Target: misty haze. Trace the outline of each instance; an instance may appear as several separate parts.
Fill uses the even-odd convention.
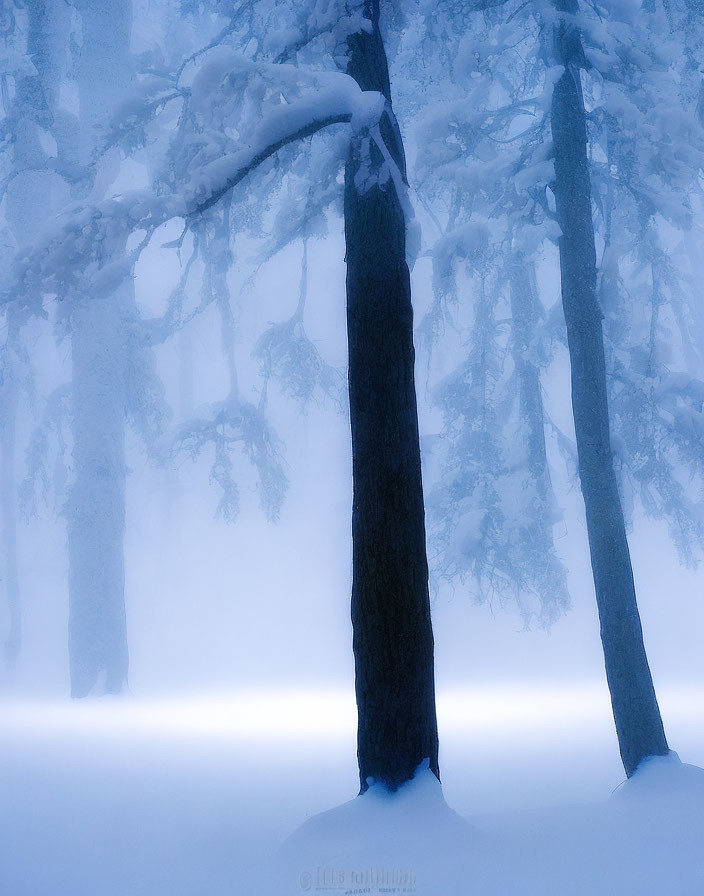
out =
[[[704,2],[686,0],[0,0],[0,896],[260,896],[413,893],[423,896],[697,896],[704,893],[704,153]]]

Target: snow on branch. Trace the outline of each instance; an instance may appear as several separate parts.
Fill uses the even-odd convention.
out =
[[[326,117],[310,121],[292,132],[284,131],[283,135],[274,141],[263,146],[261,150],[252,155],[250,147],[211,163],[195,177],[190,186],[192,198],[192,210],[187,212],[187,218],[201,214],[215,204],[254,170],[265,161],[285,146],[310,136],[332,125],[342,123],[350,123],[352,119],[352,112],[340,112]]]
[[[75,204],[59,216],[47,229],[40,241],[18,253],[13,273],[0,296],[3,304],[14,301],[32,313],[39,313],[42,293],[52,292],[64,298],[77,291],[108,295],[131,271],[138,256],[157,228],[175,217],[193,223],[260,165],[284,147],[337,123],[351,123],[354,130],[372,127],[383,112],[384,101],[380,94],[362,91],[354,80],[345,74],[329,72],[319,77],[315,89],[290,102],[283,101],[268,108],[246,145],[239,150],[204,162],[190,171],[181,183],[174,176],[163,192],[147,189],[129,192],[95,204]],[[136,249],[126,252],[126,245],[131,233],[142,236]]]
[[[352,123],[354,130],[374,127],[385,109],[385,101],[382,95],[371,91],[362,91],[353,79],[341,73],[327,73],[328,86],[318,89],[314,95],[302,101],[278,105],[270,111],[255,132],[247,147],[211,162],[195,175],[186,189],[184,200],[188,210],[185,216],[193,217],[207,210],[261,164],[285,146],[312,135],[334,124]]]

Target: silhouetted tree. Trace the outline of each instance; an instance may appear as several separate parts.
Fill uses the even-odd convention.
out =
[[[347,310],[350,410],[353,458],[353,566],[352,611],[358,716],[358,757],[362,792],[372,778],[394,789],[412,777],[417,766],[425,759],[438,777],[438,741],[434,695],[433,638],[430,614],[423,497],[414,374],[413,318],[409,269],[406,260],[406,218],[404,210],[406,168],[401,134],[392,109],[388,66],[379,26],[379,1],[369,0],[362,5],[365,27],[349,37],[347,71],[364,90],[377,91],[385,96],[385,109],[377,125],[354,136],[345,170],[345,229],[347,256]]]

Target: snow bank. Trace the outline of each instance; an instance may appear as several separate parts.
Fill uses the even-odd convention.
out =
[[[302,702],[289,693],[287,716],[283,699],[267,704],[188,699],[163,705],[130,699],[47,706],[0,706],[0,893],[4,896],[276,896],[291,894],[413,893],[425,896],[693,896],[704,893],[704,770],[679,762],[675,754],[646,762],[629,781],[614,789],[622,772],[594,737],[596,725],[568,719],[561,727],[544,728],[537,704],[511,727],[488,718],[463,728],[445,725],[440,765],[448,771],[444,789],[426,768],[394,795],[375,785],[355,799],[354,733],[331,703]],[[521,780],[549,780],[564,803],[590,791],[593,803],[543,808],[517,809]],[[300,711],[306,723],[293,730],[288,722]],[[696,729],[695,701],[689,701],[690,727]],[[460,801],[466,820],[449,806]],[[492,812],[492,806],[511,805],[512,811]],[[532,754],[531,741],[542,746],[542,755]],[[703,756],[701,736],[695,754]],[[486,781],[483,795],[476,776]],[[578,790],[585,778],[592,786]]]
[[[477,836],[471,826],[446,804],[440,783],[425,765],[413,780],[394,793],[389,793],[383,785],[373,784],[366,793],[340,806],[312,818],[291,835],[278,854],[274,867],[278,875],[276,891],[302,889],[323,890],[329,888],[354,890],[361,887],[362,892],[415,892],[425,892],[434,877],[436,885],[438,872],[432,845],[442,843],[442,856],[463,856]]]
[[[308,891],[376,894],[389,893],[417,893],[426,896],[507,896],[544,896],[548,894],[596,896],[662,896],[694,896],[704,891],[704,770],[683,764],[673,754],[665,759],[650,761],[606,802],[582,807],[558,808],[465,821],[446,805],[439,782],[426,769],[395,795],[376,787],[353,801],[311,819],[289,838],[276,859],[276,873],[266,882],[267,895]]]

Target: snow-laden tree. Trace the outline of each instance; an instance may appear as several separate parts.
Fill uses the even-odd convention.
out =
[[[344,206],[347,266],[350,410],[353,446],[353,620],[359,718],[359,763],[362,790],[374,779],[396,789],[424,761],[438,774],[433,672],[433,642],[430,618],[415,388],[410,281],[406,257],[407,189],[403,148],[392,106],[387,64],[379,24],[379,3],[369,1],[338,7],[324,3],[288,10],[296,28],[272,29],[268,4],[244,4],[202,53],[190,58],[198,72],[189,85],[181,84],[181,69],[173,79],[153,76],[143,86],[141,101],[121,110],[117,124],[126,138],[130,131],[157,133],[153,145],[163,150],[161,170],[150,187],[99,201],[95,196],[68,209],[37,245],[19,255],[8,297],[31,314],[41,294],[60,293],[64,301],[90,295],[109,296],[119,291],[140,253],[164,223],[179,217],[197,236],[222,214],[223,204],[242,181],[278,154],[285,159],[288,147],[330,126],[350,123],[338,165],[345,168]],[[182,104],[178,125],[166,136],[151,112],[162,111],[174,103]],[[232,50],[214,46],[229,37]]]
[[[21,647],[22,618],[17,563],[17,486],[15,469],[16,453],[16,430],[19,383],[18,358],[23,352],[16,316],[6,311],[3,322],[6,329],[0,387],[2,422],[0,433],[0,491],[2,496],[4,589],[6,598],[8,623],[3,639],[4,656],[9,669],[14,665]],[[4,12],[2,31],[4,58],[2,78],[2,119],[0,123],[3,150],[2,159],[2,192],[5,199],[11,181],[22,176],[26,155],[31,159],[32,154],[23,152],[22,137],[31,133],[32,124],[21,121],[28,112],[31,117],[35,110],[21,108],[23,96],[29,91],[29,79],[37,79],[36,71],[20,43],[14,10],[9,6]],[[17,204],[8,213],[6,200],[5,219],[2,234],[3,259],[9,260],[24,219]],[[11,148],[11,129],[19,134]]]
[[[363,4],[363,25],[348,37],[347,71],[364,91],[377,91],[385,100],[379,121],[355,136],[345,168],[345,218],[350,411],[353,457],[353,568],[352,609],[358,714],[358,751],[362,791],[375,779],[394,788],[410,778],[423,759],[438,776],[438,742],[435,709],[433,659],[420,454],[414,373],[413,315],[409,269],[406,258],[406,218],[408,210],[405,155],[399,126],[393,112],[387,60],[380,31],[378,1]]]
[[[66,70],[67,17],[64,10],[54,8],[41,0],[32,0],[24,4],[7,4],[3,10],[2,31],[2,120],[0,124],[1,145],[2,247],[3,262],[7,267],[18,246],[32,240],[51,212],[57,210],[66,197],[66,186],[54,166],[59,124],[56,118],[60,82]],[[16,659],[21,645],[21,607],[17,557],[17,436],[22,400],[34,398],[32,360],[28,351],[26,317],[14,307],[7,307],[4,311],[0,393],[1,408],[0,443],[2,447],[0,481],[2,504],[4,551],[4,581],[9,609],[9,629],[5,643],[6,659],[11,666]]]
[[[410,16],[395,64],[405,81],[401,101],[406,120],[416,116],[411,131],[415,195],[424,225],[424,254],[432,260],[433,299],[418,329],[431,357],[430,367],[435,403],[442,413],[443,427],[429,442],[428,466],[433,472],[428,504],[434,571],[437,577],[465,582],[481,601],[497,599],[517,606],[527,625],[533,618],[547,624],[568,606],[565,572],[553,545],[553,526],[560,520],[547,462],[541,371],[551,360],[552,348],[536,276],[544,245],[556,231],[538,192],[552,169],[542,138],[546,115],[544,64],[532,54],[536,34],[521,23],[501,26],[498,12],[486,19],[476,14],[477,4],[423,4]],[[464,358],[458,367],[448,369],[446,357]]]
[[[590,549],[607,676],[621,754],[627,775],[631,775],[644,758],[669,752],[644,647],[623,513],[612,457],[601,312],[597,290],[597,264],[592,215],[592,197],[588,157],[586,120],[580,73],[585,61],[580,29],[574,19],[579,11],[577,0],[556,0],[556,10],[561,14],[554,25],[554,59],[563,69],[554,86],[551,113],[551,126],[555,165],[554,195],[561,234],[559,241],[562,296],[568,339],[572,379],[572,402],[579,463],[579,475],[585,506]]]
[[[458,273],[476,288],[469,355],[486,357],[494,364],[491,402],[481,365],[471,362],[448,377],[441,393],[450,441],[459,447],[444,470],[467,503],[452,514],[451,492],[440,490],[446,569],[461,573],[462,547],[469,546],[465,568],[486,576],[485,556],[495,571],[516,551],[517,539],[505,550],[496,537],[505,521],[496,484],[509,466],[496,455],[509,442],[499,435],[510,415],[513,377],[522,373],[516,345],[528,346],[529,380],[550,358],[545,337],[562,342],[559,316],[521,318],[510,273],[539,265],[545,282],[556,240],[560,242],[563,297],[571,362],[579,462],[614,705],[624,761],[629,775],[641,757],[665,748],[638,622],[621,503],[638,497],[647,513],[664,518],[685,557],[697,558],[702,526],[702,468],[701,391],[696,350],[697,314],[687,293],[692,287],[678,272],[699,193],[702,139],[685,30],[672,28],[677,4],[627,2],[618,4],[487,2],[427,5],[407,35],[409,59],[440,44],[427,35],[445,37],[441,57],[452,74],[452,86],[433,91],[435,58],[422,67],[408,101],[421,108],[415,180],[440,236],[432,253],[439,283]],[[458,284],[451,279],[430,309],[429,330],[456,320]],[[487,437],[463,408],[479,394]],[[549,581],[539,567],[531,582],[552,597]],[[548,500],[537,517],[549,535],[550,507]],[[566,113],[564,90],[574,83],[577,98]],[[615,578],[616,545],[621,553],[620,586]],[[533,413],[533,433],[542,433],[542,420]],[[573,455],[568,440],[556,431],[560,445]],[[592,339],[584,351],[574,336]],[[511,317],[512,338],[506,336],[505,318]],[[568,133],[574,140],[561,143],[556,136]],[[577,286],[587,292],[572,302]],[[579,119],[585,137],[574,135]],[[511,357],[515,371],[501,365]],[[628,608],[617,608],[630,593]]]
[[[704,161],[704,133],[696,114],[687,59],[687,30],[671,30],[674,5],[652,3],[642,9],[626,6],[619,14],[613,13],[607,30],[603,22],[588,16],[583,24],[586,65],[585,99],[589,125],[590,171],[598,214],[595,220],[599,261],[598,299],[604,318],[614,452],[626,509],[637,495],[646,513],[666,520],[675,543],[686,562],[698,561],[703,534],[701,404],[702,390],[698,302],[686,275],[685,248],[702,198],[698,177]]]
[[[26,508],[36,507],[37,492],[47,495],[51,486],[68,524],[69,570],[69,660],[72,694],[80,697],[92,690],[120,691],[127,677],[127,648],[124,606],[124,493],[127,468],[124,453],[124,425],[129,417],[150,444],[164,412],[147,344],[140,337],[131,279],[111,291],[76,290],[71,296],[58,289],[53,296],[58,339],[71,338],[72,383],[43,398],[44,410],[29,445],[23,494]],[[50,216],[60,211],[74,197],[99,197],[119,171],[119,159],[105,155],[104,136],[110,111],[130,80],[129,46],[130,30],[129,5],[113,4],[83,8],[34,0],[25,5],[26,52],[31,63],[23,80],[15,78],[13,140],[9,141],[22,165],[16,165],[7,188],[6,216],[13,225],[20,250],[34,240]],[[5,306],[14,333],[30,315],[46,316],[42,303],[29,309],[16,302]],[[80,114],[73,115],[61,100],[61,89],[69,85],[72,62]],[[68,477],[57,474],[66,464]],[[13,355],[8,351],[4,359],[6,367]]]
[[[392,110],[388,68],[379,25],[379,3],[352,4],[350,19],[338,21],[332,51],[353,81],[344,85],[347,92],[355,82],[370,98],[369,105],[355,110],[359,116],[345,166],[344,214],[346,243],[350,410],[353,453],[353,571],[352,608],[358,713],[358,750],[361,790],[374,778],[394,788],[410,778],[424,759],[438,775],[433,673],[433,644],[430,618],[415,388],[410,281],[406,258],[406,191],[405,158],[399,130]],[[314,37],[330,39],[312,14],[293,46],[299,54]],[[280,347],[281,327],[265,335],[258,348],[271,366],[273,351]],[[337,119],[320,115],[320,121],[292,135],[298,138]],[[289,74],[280,61],[271,71],[273,79]],[[290,58],[292,49],[284,48],[274,58]]]
[[[607,673],[622,757],[629,776],[643,758],[668,751],[644,649],[614,462],[620,470],[622,494],[638,493],[646,512],[665,518],[684,557],[696,557],[702,532],[702,470],[701,384],[698,371],[686,371],[691,362],[692,322],[683,280],[677,276],[677,244],[690,228],[704,149],[702,129],[679,78],[684,65],[685,36],[668,32],[671,6],[625,4],[600,18],[585,4],[557,5],[555,60],[566,67],[554,89],[551,121],[556,169],[554,189],[561,232],[560,249],[563,300],[572,368],[573,403],[581,483],[585,504]],[[595,238],[590,186],[599,214]],[[616,436],[612,456],[610,424]]]
[[[125,451],[125,421],[128,396],[130,317],[134,317],[134,286],[127,277],[112,290],[86,291],[74,297],[69,311],[72,369],[72,481],[67,502],[69,562],[69,657],[72,696],[82,697],[97,688],[111,694],[121,691],[128,678],[128,653],[124,587],[124,547],[126,468]],[[131,33],[131,0],[110,3],[91,2],[77,3],[80,20],[80,43],[75,62],[79,105],[78,152],[84,179],[83,191],[100,195],[112,175],[103,168],[116,160],[97,160],[100,128],[105,128],[111,110],[129,85],[130,76],[129,44]]]

